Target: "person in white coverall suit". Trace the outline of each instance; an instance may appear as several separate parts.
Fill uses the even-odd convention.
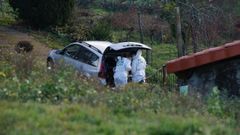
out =
[[[114,74],[114,82],[116,87],[121,87],[125,86],[128,82],[128,74],[130,70],[131,72],[131,60],[128,58],[118,56],[117,59],[117,61]]]
[[[132,75],[132,81],[134,82],[141,83],[145,82],[145,73],[146,65],[147,65],[145,60],[142,56],[142,51],[140,50],[139,49],[134,57],[133,55],[132,66],[132,71],[131,69]]]

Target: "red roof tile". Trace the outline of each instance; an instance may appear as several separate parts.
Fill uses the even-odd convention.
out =
[[[240,40],[229,43],[225,44],[225,45],[213,48],[211,48],[186,56],[181,57],[170,61],[166,64],[167,73],[174,73],[185,70],[198,67],[203,65],[212,63],[218,61],[230,58],[235,56],[239,56],[240,54]]]

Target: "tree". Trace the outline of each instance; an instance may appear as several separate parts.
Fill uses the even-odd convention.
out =
[[[19,12],[19,17],[21,18],[32,26],[38,28],[43,28],[56,25],[61,25],[67,22],[72,12],[74,5],[75,0],[9,0],[10,4],[13,8]]]

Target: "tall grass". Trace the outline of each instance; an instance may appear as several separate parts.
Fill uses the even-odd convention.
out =
[[[178,135],[183,134],[190,135],[194,134],[199,135],[204,135],[208,134],[213,135],[236,135],[238,134],[233,132],[232,128],[223,121],[218,121],[214,118],[206,118],[197,116],[193,117],[189,116],[172,115],[161,113],[139,111],[131,116],[116,114],[104,106],[91,107],[83,104],[70,104],[52,105],[29,103],[24,104],[11,102],[0,102],[1,107],[0,109],[1,113],[0,118],[0,133],[12,135],[21,133],[22,134],[49,134],[53,135],[66,134],[83,134],[92,135],[96,134],[113,135],[125,134],[136,135]]]

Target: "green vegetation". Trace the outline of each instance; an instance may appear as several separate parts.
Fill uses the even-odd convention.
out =
[[[153,45],[152,50],[153,55],[152,53],[152,55],[153,59],[152,57],[153,61],[152,64],[154,68],[160,67],[165,64],[166,64],[166,61],[171,60],[177,57],[177,51],[175,46],[170,44],[160,44],[156,45]]]
[[[106,16],[108,13],[105,9],[97,7],[91,7],[91,9],[90,10],[95,14],[99,16]]]
[[[68,18],[69,19],[73,9],[74,5],[74,0],[50,0],[46,1],[42,0],[35,1],[31,0],[23,0],[25,1],[19,0],[9,0],[10,4],[13,8],[19,12],[19,17],[23,19],[23,20],[27,22],[32,26],[36,27],[37,28],[43,28],[51,26],[60,25],[61,25],[67,22]]]
[[[111,27],[109,27],[109,23],[105,21],[100,21],[91,31],[91,33],[90,31],[93,40],[101,40],[110,41],[112,40]]]
[[[7,1],[2,1],[0,4],[0,24],[3,25],[9,25],[14,23],[17,16],[16,14],[11,7]]]
[[[41,42],[45,44],[49,47],[53,49],[62,49],[62,48],[70,43],[70,41],[67,37],[58,35],[59,34],[50,33],[52,32],[38,31],[30,31],[32,30],[28,31],[31,35]]]
[[[225,135],[229,134],[234,135],[234,134],[229,126],[224,125],[225,121],[220,121],[216,122],[214,118],[204,119],[201,117],[196,116],[188,117],[170,116],[163,113],[154,113],[149,111],[147,112],[141,111],[134,114],[134,116],[128,116],[120,114],[117,115],[104,106],[91,107],[83,104],[72,104],[50,105],[44,104],[28,103],[0,102],[1,107],[0,124],[0,133],[3,134],[13,135],[19,133],[24,134],[49,134],[53,135],[70,134],[83,134],[92,135],[96,134],[111,135],[128,134],[133,135],[137,134],[138,135],[176,135],[183,134],[190,135],[194,134],[199,135],[204,135],[208,134],[215,135]]]

